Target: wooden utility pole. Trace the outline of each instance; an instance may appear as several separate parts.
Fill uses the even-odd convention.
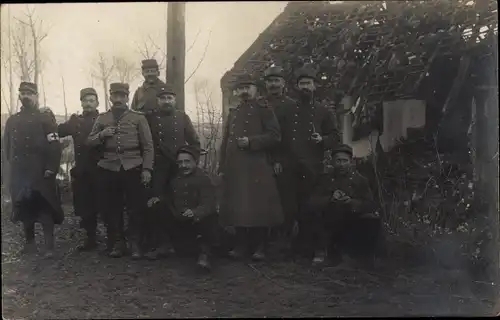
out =
[[[13,81],[13,73],[12,58],[13,60],[12,51],[12,25],[11,18],[10,5],[7,5],[8,12],[9,34],[8,32],[9,48],[9,86],[10,102],[9,100],[10,106],[10,112],[13,114],[17,112],[17,106],[15,107],[16,102],[15,99]]]
[[[185,72],[185,2],[168,2],[167,25],[167,65],[166,78],[167,82],[171,84],[176,92],[177,100],[177,108],[180,110],[185,110],[184,102],[185,100],[184,88]]]

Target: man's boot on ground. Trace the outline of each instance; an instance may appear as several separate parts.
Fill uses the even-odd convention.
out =
[[[54,223],[51,216],[46,215],[42,217],[41,222],[42,220],[42,225],[44,236],[46,253],[45,254],[45,258],[50,258],[54,257]]]
[[[319,250],[316,250],[314,255],[313,262],[312,260],[313,265],[320,265],[324,263],[326,258],[326,251],[322,249],[317,249]]]
[[[147,259],[154,260],[165,258],[174,254],[175,254],[175,249],[170,245],[165,244],[161,246],[153,251],[146,253],[145,256]]]
[[[91,230],[87,230],[87,236],[83,244],[79,245],[77,249],[80,251],[91,251],[97,248],[96,233],[96,232]]]
[[[131,255],[132,259],[137,260],[142,259],[144,256],[143,251],[141,247],[136,241],[132,241],[131,244]]]
[[[122,257],[125,253],[125,244],[123,240],[115,241],[114,242],[111,238],[109,241],[109,245],[111,245],[111,250],[109,254],[110,257],[114,258],[118,258]]]
[[[25,239],[25,243],[22,250],[21,249],[21,254],[33,254],[37,252],[37,248],[35,240],[34,225],[30,226],[24,226]]]
[[[239,259],[243,258],[245,251],[245,247],[241,244],[237,244],[228,254],[231,258],[235,259]]]
[[[207,271],[211,270],[210,254],[210,250],[208,246],[209,245],[201,245],[201,252],[198,257],[197,265],[202,269]]]
[[[253,253],[252,258],[252,260],[257,261],[262,261],[266,259],[266,253],[265,246],[262,244],[260,244],[257,248],[257,250]]]

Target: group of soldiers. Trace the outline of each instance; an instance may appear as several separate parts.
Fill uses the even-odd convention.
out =
[[[272,66],[263,75],[267,91],[265,95],[258,95],[256,79],[247,74],[239,76],[233,88],[240,102],[230,109],[224,130],[219,159],[219,172],[223,192],[219,198],[213,181],[198,165],[201,149],[199,139],[188,115],[176,108],[176,94],[171,86],[161,81],[156,59],[142,60],[142,71],[145,81],[136,91],[129,108],[129,85],[125,83],[112,83],[109,88],[111,109],[103,113],[98,112],[99,98],[93,87],[80,90],[82,113],[58,125],[50,108],[39,108],[37,85],[23,81],[18,89],[22,109],[7,120],[4,136],[6,157],[10,165],[10,192],[13,204],[12,220],[22,222],[25,234],[24,252],[35,252],[34,222],[42,223],[48,258],[54,254],[54,224],[61,224],[64,218],[57,189],[56,175],[59,170],[61,151],[60,138],[71,136],[74,143],[75,165],[71,170],[74,210],[86,232],[85,242],[78,248],[84,251],[97,249],[96,232],[99,215],[106,226],[107,240],[106,249],[110,257],[121,257],[130,252],[132,259],[157,259],[174,254],[180,241],[187,239],[196,244],[198,266],[210,270],[213,248],[226,226],[233,230],[234,246],[228,249],[228,255],[238,260],[248,254],[255,260],[265,260],[273,229],[289,243],[290,252],[311,255],[315,264],[324,263],[327,251],[336,252],[347,240],[354,244],[361,233],[366,241],[362,245],[365,249],[373,246],[378,235],[378,224],[368,183],[352,166],[352,148],[341,144],[333,112],[315,99],[317,79],[313,69],[305,67],[299,71],[296,81],[299,99],[291,99],[285,95],[284,69]],[[324,152],[332,150],[333,169],[324,170]],[[128,218],[128,227],[125,231],[124,217]]]

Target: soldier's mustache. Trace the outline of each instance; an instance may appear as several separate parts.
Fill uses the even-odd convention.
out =
[[[33,101],[29,98],[22,98],[21,101],[23,106],[28,106],[28,107],[33,105]]]

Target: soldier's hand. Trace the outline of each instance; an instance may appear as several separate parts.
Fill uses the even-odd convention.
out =
[[[237,143],[238,147],[243,148],[247,148],[249,145],[249,138],[247,137],[239,137],[241,138],[237,138]]]
[[[147,203],[147,206],[150,208],[154,205],[160,202],[160,199],[157,197],[152,197],[154,198],[150,198]]]
[[[190,209],[188,209],[182,213],[183,216],[188,218],[192,218],[194,215],[193,211]]]
[[[148,185],[150,183],[151,179],[151,174],[149,170],[143,170],[141,174],[141,178],[142,182],[144,185]]]
[[[352,198],[346,195],[347,196],[345,196],[338,200],[341,202],[345,204],[347,204],[351,203],[352,199]]]
[[[275,163],[273,167],[275,175],[278,175],[282,173],[283,172],[283,168],[281,164],[279,163]]]
[[[335,191],[332,195],[331,200],[335,202],[337,201],[341,201],[342,198],[345,197],[345,193],[344,193],[340,190],[335,190]]]
[[[116,132],[116,127],[112,126],[108,127],[107,127],[100,132],[101,137],[109,137],[113,136]]]
[[[45,170],[44,175],[45,178],[48,178],[56,174],[52,171],[50,170]]]
[[[316,132],[312,134],[311,139],[316,143],[320,143],[323,139],[321,135],[318,133]]]

